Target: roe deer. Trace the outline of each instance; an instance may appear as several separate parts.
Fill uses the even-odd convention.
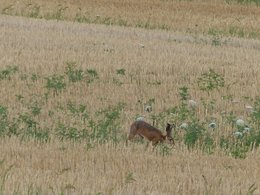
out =
[[[140,121],[137,121],[133,122],[130,128],[129,137],[128,135],[128,140],[132,140],[135,136],[136,135],[140,135],[138,136],[144,137],[150,141],[151,141],[153,146],[157,145],[159,143],[164,142],[167,140],[172,144],[174,144],[174,141],[171,135],[172,131],[172,129],[174,125],[167,123],[166,130],[167,135],[163,135],[163,133],[158,129],[152,126],[144,121],[138,120]]]

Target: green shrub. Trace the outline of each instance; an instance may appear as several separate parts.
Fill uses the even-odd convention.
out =
[[[187,146],[189,148],[193,148],[198,140],[202,137],[203,133],[203,131],[205,131],[204,127],[198,122],[200,121],[197,121],[193,120],[189,125],[188,123],[188,128],[185,129],[186,133],[184,137],[184,142]],[[201,144],[203,144],[202,142]]]
[[[116,72],[118,75],[125,75],[125,71],[127,70],[124,69],[117,69]]]
[[[65,73],[67,76],[70,82],[75,82],[82,81],[84,78],[84,71],[81,69],[76,69],[76,63],[74,62],[67,62],[66,72]]]
[[[0,105],[0,136],[5,134],[8,128],[8,118],[7,120],[8,112],[7,107]]]
[[[16,73],[18,70],[18,66],[7,66],[6,69],[0,71],[0,80],[6,79],[10,80],[12,75]]]
[[[49,90],[53,90],[54,94],[55,95],[56,95],[60,92],[65,89],[66,85],[64,78],[64,76],[62,75],[57,75],[55,74],[45,78],[47,80],[46,87]]]
[[[209,71],[201,74],[202,75],[198,78],[197,83],[200,90],[205,91],[209,94],[210,92],[211,91],[215,89],[220,89],[218,88],[224,87],[225,83],[224,78],[223,76],[217,73],[212,69],[209,69]]]
[[[86,73],[87,77],[87,83],[91,83],[95,80],[99,78],[98,75],[97,71],[93,69],[87,69]]]

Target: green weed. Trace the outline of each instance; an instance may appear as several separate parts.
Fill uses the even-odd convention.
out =
[[[13,5],[12,4],[2,9],[1,13],[5,15],[13,15],[14,9]]]
[[[27,17],[36,18],[41,18],[40,13],[40,6],[36,5],[29,6],[32,4],[29,4],[27,9],[29,9],[28,14],[27,12]]]
[[[74,62],[67,62],[66,72],[65,73],[67,76],[70,82],[75,82],[82,81],[84,78],[84,71],[81,69],[76,69],[76,63]]]
[[[77,12],[75,17],[74,20],[75,21],[81,23],[92,23],[91,19],[84,14],[82,12],[80,8],[79,7],[79,12]]]
[[[62,75],[58,75],[54,74],[54,75],[49,76],[45,78],[47,81],[46,86],[45,86],[48,90],[52,90],[54,94],[54,95],[58,95],[58,93],[65,89],[66,85],[64,78],[64,76]]]
[[[240,4],[254,4],[258,6],[260,5],[260,0],[232,0],[233,1],[234,1]],[[230,1],[232,1],[230,0],[228,0]]]
[[[197,83],[200,90],[205,91],[209,94],[212,90],[222,88],[220,87],[224,87],[225,83],[224,77],[221,75],[217,73],[212,69],[208,69],[210,70],[207,72],[202,73],[200,77],[198,78]]]
[[[97,71],[93,69],[87,69],[87,71],[85,72],[87,76],[87,83],[89,84],[95,81],[95,80],[99,78],[98,75]]]
[[[65,12],[68,7],[62,6],[64,5],[59,4],[56,8],[55,11],[54,11],[51,13],[46,14],[44,17],[45,19],[50,20],[63,20],[67,19],[65,17]]]
[[[6,79],[10,80],[12,75],[14,75],[18,70],[18,66],[7,66],[6,69],[0,71],[0,80]]]
[[[125,75],[125,72],[126,70],[122,68],[121,69],[117,69],[116,72],[117,75]]]

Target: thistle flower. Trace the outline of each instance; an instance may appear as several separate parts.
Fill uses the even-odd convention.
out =
[[[249,105],[245,106],[246,110],[250,113],[253,113],[254,111],[253,107]]]
[[[238,137],[239,138],[243,136],[243,133],[238,131],[236,131],[235,133],[234,131],[234,136]]]
[[[245,127],[243,131],[243,133],[249,133],[251,130],[251,128],[249,127]]]
[[[194,109],[195,107],[196,109],[197,103],[197,102],[193,100],[189,100],[188,103],[189,106]]]
[[[146,105],[145,108],[145,112],[151,112],[152,110],[152,106],[148,105]]]
[[[142,116],[140,116],[136,118],[136,121],[144,121],[144,117]]]
[[[208,127],[213,129],[217,128],[217,124],[213,122],[209,124]]]
[[[187,123],[183,123],[178,127],[182,129],[187,129],[188,128],[188,124]]]
[[[245,125],[245,121],[241,119],[239,119],[236,121],[236,125],[240,127],[246,126]]]

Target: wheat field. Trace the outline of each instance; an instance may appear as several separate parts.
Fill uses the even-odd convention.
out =
[[[44,145],[33,142],[25,142],[21,143],[16,139],[8,139],[6,140],[1,140],[1,155],[3,159],[1,165],[1,171],[2,175],[6,174],[4,184],[1,190],[6,194],[45,194],[145,194],[246,194],[256,187],[255,194],[259,194],[259,178],[260,174],[259,165],[259,151],[253,153],[246,159],[240,160],[218,154],[209,156],[196,151],[190,152],[184,149],[178,147],[173,151],[171,156],[162,156],[150,151],[144,152],[144,148],[137,145],[127,148],[122,145],[114,146],[110,143],[87,150],[85,144],[66,142],[52,142]]]
[[[185,1],[169,0],[145,0],[141,1],[135,0],[127,0],[123,2],[119,0],[102,0],[98,1],[70,0],[65,1],[59,0],[51,1],[53,0],[36,0],[32,1],[28,0],[19,1],[13,0],[2,0],[0,6],[3,14],[20,15],[37,18],[56,19],[93,23],[115,24],[120,26],[139,27],[151,29],[160,29],[197,34],[214,34],[238,36],[241,37],[260,38],[259,16],[260,12],[258,6],[254,3],[244,5],[236,3],[236,0],[214,0],[210,1],[204,0]],[[247,2],[255,2],[259,4],[258,0],[250,0]]]
[[[12,9],[0,16],[0,78],[5,76],[7,67],[17,67],[17,71],[9,77],[0,80],[0,116],[1,122],[0,133],[6,121],[14,121],[9,129],[24,129],[26,125],[31,124],[48,132],[48,140],[43,142],[33,137],[23,137],[21,131],[0,137],[0,194],[224,194],[260,194],[260,182],[259,149],[250,150],[243,159],[235,158],[218,147],[210,154],[197,148],[188,149],[182,138],[181,129],[176,128],[173,133],[177,137],[175,146],[163,153],[164,147],[158,146],[154,151],[150,146],[147,150],[144,144],[135,142],[125,145],[124,139],[118,142],[109,140],[101,144],[91,141],[74,139],[62,139],[68,135],[59,134],[60,124],[77,128],[83,128],[87,125],[81,116],[68,111],[70,104],[85,105],[89,116],[101,123],[103,118],[95,118],[100,110],[115,106],[121,102],[124,106],[115,126],[123,137],[127,136],[130,124],[139,116],[143,116],[151,124],[153,116],[180,104],[179,89],[187,85],[191,98],[197,102],[196,117],[207,122],[213,120],[218,122],[218,129],[212,133],[216,143],[220,142],[220,136],[228,137],[235,129],[225,122],[221,113],[232,113],[238,118],[248,119],[248,113],[244,106],[252,105],[260,90],[260,72],[259,9],[256,5],[226,4],[222,1],[165,1],[127,1],[123,3],[119,1],[88,1],[89,5],[83,1],[34,1],[31,5],[40,5],[41,9],[36,18],[20,17],[28,12],[27,1],[3,1],[0,6],[1,10],[12,4]],[[95,79],[73,83],[64,78],[66,87],[56,93],[49,89],[47,82],[51,75],[66,75],[67,64],[73,64],[79,69],[96,71],[98,75]],[[198,89],[197,78],[212,68],[225,79],[225,87],[207,93]],[[109,17],[118,22],[108,25],[103,22],[97,21],[82,23],[73,21],[79,7],[89,18],[102,17]],[[45,19],[44,15],[56,9],[59,4],[66,7],[62,20]],[[177,120],[174,116],[168,115],[158,120],[156,126],[162,130],[167,121],[173,121],[177,127],[184,121]],[[244,35],[228,34],[231,22],[236,19],[240,21],[235,26],[243,29]],[[145,112],[144,105],[152,99],[153,112],[149,113]],[[219,29],[225,33],[214,35],[207,33],[210,28]],[[214,109],[205,109],[203,103],[214,102]],[[136,25],[150,18],[148,27]],[[127,21],[127,25],[119,25],[117,18]],[[8,108],[7,118],[2,119],[4,108]],[[176,5],[180,11],[171,12]],[[151,7],[148,12],[145,6]],[[226,96],[232,98],[225,101]],[[126,73],[119,74],[120,70]],[[161,27],[165,24],[167,29]]]

